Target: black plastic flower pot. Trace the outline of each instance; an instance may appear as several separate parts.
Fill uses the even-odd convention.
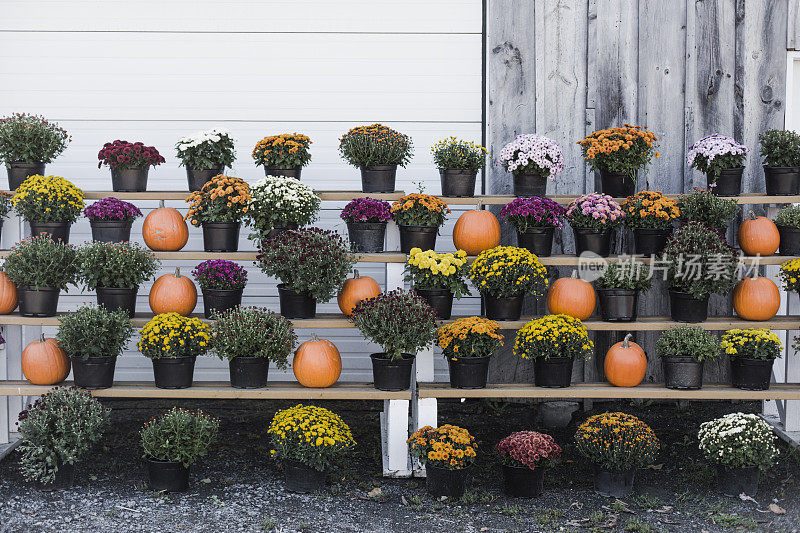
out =
[[[20,314],[29,317],[51,317],[57,315],[57,307],[60,293],[60,289],[56,288],[39,287],[38,290],[34,287],[17,286]]]
[[[436,498],[443,497],[458,499],[462,497],[465,491],[466,487],[468,472],[468,468],[454,469],[452,470],[439,467],[428,463],[426,466],[426,487],[428,494]]]
[[[600,170],[601,192],[615,198],[625,198],[634,194],[636,185],[636,181],[631,179],[629,175],[623,173]]]
[[[227,290],[202,288],[204,311],[204,318],[212,318],[213,311],[222,312],[240,306],[242,301],[243,289],[237,289]]]
[[[662,357],[662,362],[665,387],[669,389],[686,390],[697,390],[702,388],[704,363],[690,356],[676,356],[670,357]]]
[[[92,234],[92,240],[96,242],[129,242],[131,231],[133,220],[126,221],[108,220],[92,220],[90,223]]]
[[[434,226],[399,225],[400,235],[400,240],[401,252],[406,254],[410,253],[411,249],[418,247],[423,251],[434,250],[439,228]]]
[[[570,386],[574,359],[570,357],[545,358],[537,357],[534,363],[534,382],[535,386],[549,388],[565,388]]]
[[[31,163],[18,161],[16,162],[11,162],[7,165],[7,169],[9,185],[9,190],[14,191],[29,177],[35,175],[44,175],[45,173],[46,164],[35,162]]]
[[[300,293],[287,288],[282,284],[278,284],[280,314],[286,318],[293,319],[307,319],[314,318],[316,314],[316,301],[309,293]]]
[[[284,168],[268,166],[265,166],[265,175],[270,176],[277,176],[293,178],[300,180],[301,178],[302,166],[298,166],[289,168]]]
[[[128,313],[129,317],[133,318],[135,313],[137,293],[138,293],[138,287],[130,288],[102,287],[97,287],[97,303],[110,311],[118,309],[123,309]]]
[[[554,232],[554,227],[528,227],[524,232],[517,230],[518,243],[518,247],[526,249],[540,257],[549,257],[552,253],[552,248]]]
[[[672,233],[672,229],[648,228],[636,228],[634,231],[634,246],[636,254],[647,256],[657,255],[662,252],[666,245],[668,239]]]
[[[637,317],[638,299],[639,291],[635,290],[621,289],[596,289],[599,303],[601,319],[604,321],[617,322],[628,322],[635,321]]]
[[[712,176],[707,174],[706,179],[708,188],[717,196],[736,196],[740,195],[742,178],[744,167],[723,169],[720,173],[715,182]]]
[[[669,292],[671,315],[672,320],[679,322],[696,323],[707,321],[708,316],[708,308],[709,298],[696,299],[689,293],[674,290],[670,289]]]
[[[579,256],[584,253],[592,253],[602,257],[609,257],[611,248],[611,229],[597,230],[590,228],[572,228],[574,234],[576,253]]]
[[[482,292],[483,303],[484,303],[486,317],[492,320],[519,320],[521,316],[524,299],[524,294],[509,296],[493,296]]]
[[[37,222],[29,221],[32,236],[43,235],[47,234],[55,241],[60,240],[65,243],[68,243],[70,234],[71,222]]]
[[[228,222],[212,223],[208,222],[202,224],[203,234],[204,250],[208,252],[234,252],[238,251],[239,243],[239,238],[241,223],[237,222]]]
[[[230,377],[230,381],[231,387],[239,389],[255,389],[267,387],[269,364],[269,359],[262,357],[235,357],[229,361]]]
[[[380,252],[384,251],[384,244],[387,222],[347,222],[349,240],[353,247],[354,251],[363,253],[370,252]]]
[[[414,362],[415,356],[410,354],[403,354],[403,358],[392,360],[384,353],[374,353],[370,355],[373,371],[373,380],[374,388],[385,391],[400,391],[410,389],[412,367]]]
[[[743,493],[753,498],[757,493],[759,478],[759,467],[741,467],[737,468],[729,467],[725,465],[716,464],[717,477],[717,486],[719,491],[727,496],[737,497]]]
[[[317,470],[298,461],[292,460],[285,460],[283,464],[285,487],[287,491],[295,493],[312,493],[324,490],[325,486],[326,475],[324,471]]]
[[[540,467],[533,469],[523,466],[518,466],[502,465],[503,479],[503,485],[505,494],[512,497],[527,498],[531,498],[539,496],[543,492],[544,468]]]
[[[158,461],[147,458],[149,479],[149,486],[151,490],[161,492],[185,492],[189,486],[189,469],[179,462],[167,461]]]
[[[117,357],[91,357],[84,359],[73,356],[71,359],[74,382],[75,386],[87,389],[104,389],[112,387]]]
[[[439,169],[441,185],[442,196],[447,197],[474,197],[477,173],[475,170],[449,169]]]
[[[196,357],[189,357],[163,358],[152,359],[155,387],[163,389],[182,389],[191,387],[193,383],[193,376]]]
[[[111,169],[112,185],[113,192],[142,192],[146,191],[149,171],[149,166],[142,168],[118,169]]]
[[[268,232],[267,239],[272,238],[276,236],[289,230],[296,230],[300,227],[298,224],[289,224],[285,225],[276,225]]]
[[[764,166],[766,193],[767,196],[795,195],[800,194],[800,167],[774,167]]]
[[[457,389],[481,389],[486,388],[490,356],[482,357],[462,357],[454,359],[448,358],[449,375],[451,387]]]
[[[513,173],[513,194],[518,197],[532,197],[536,196],[543,197],[546,195],[546,190],[548,178],[542,177],[538,174],[517,173]]]
[[[623,471],[618,471],[608,470],[597,466],[594,477],[594,483],[595,491],[604,496],[610,497],[621,498],[631,493],[634,485],[635,469]]]
[[[360,167],[362,186],[362,191],[366,193],[390,193],[395,192],[395,188],[397,165],[376,165],[367,167],[364,166]]]
[[[76,469],[74,464],[64,464],[59,461],[54,481],[50,483],[37,482],[36,485],[39,490],[45,492],[50,492],[60,490],[65,490],[70,488],[74,485],[75,471]]]
[[[759,391],[769,390],[774,360],[768,360],[742,357],[731,358],[731,367],[732,385],[739,389]]]
[[[454,294],[447,289],[418,289],[414,288],[415,293],[426,301],[430,307],[434,309],[437,319],[447,320],[451,318]]]
[[[779,251],[779,255],[796,256],[800,255],[800,228],[778,225],[777,227],[780,235]]]
[[[219,167],[207,169],[195,169],[187,167],[186,170],[188,189],[190,191],[200,191],[204,185],[214,177],[223,173],[224,167]]]

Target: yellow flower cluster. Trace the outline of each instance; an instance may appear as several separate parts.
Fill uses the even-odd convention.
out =
[[[437,253],[432,250],[422,251],[419,247],[411,248],[407,264],[419,271],[429,271],[429,273],[423,272],[426,275],[432,275],[451,276],[461,272],[467,263],[467,254],[462,249],[454,253]]]
[[[421,207],[429,211],[434,211],[440,213],[450,213],[448,206],[444,201],[435,196],[418,193],[412,193],[404,196],[392,204],[391,211],[393,213],[400,211],[407,211],[413,208]]]
[[[624,126],[605,129],[596,131],[577,143],[585,148],[585,159],[592,159],[601,154],[610,154],[619,150],[627,150],[632,148],[636,142],[640,140],[648,147],[652,147],[657,138],[654,134],[638,126],[628,124],[624,124]],[[654,157],[658,158],[661,155],[657,152]]]
[[[450,469],[459,469],[470,465],[476,457],[476,443],[474,438],[466,429],[453,425],[447,424],[436,428],[426,426],[419,429],[408,440],[411,455],[417,458],[424,464],[429,462],[435,466]]]
[[[270,166],[275,166],[282,163],[294,166],[295,164],[304,165],[310,157],[308,150],[312,142],[308,136],[296,133],[269,136],[257,142],[252,153],[252,156],[257,164],[264,164]]]
[[[437,343],[445,352],[448,357],[481,357],[489,355],[496,349],[503,345],[504,338],[500,333],[500,327],[498,322],[485,318],[474,316],[457,319],[453,322],[440,327],[437,331]]]
[[[732,356],[751,356],[754,349],[761,348],[761,351],[765,353],[769,351],[776,353],[781,349],[782,345],[779,337],[769,329],[763,328],[751,328],[747,329],[734,329],[726,331],[723,335],[720,340],[721,345],[725,353]]]
[[[654,460],[660,448],[660,442],[651,428],[635,416],[620,412],[613,412],[595,415],[589,418],[579,426],[575,436],[578,451],[593,462],[607,469],[624,470],[646,466]]]
[[[548,285],[547,271],[535,255],[525,248],[506,246],[498,246],[480,253],[471,266],[470,273],[470,278],[479,291],[495,296],[510,296],[525,293],[541,294]]]
[[[336,414],[324,408],[308,405],[299,404],[293,407],[279,411],[274,416],[268,430],[271,445],[270,456],[274,458],[295,460],[323,472],[331,467],[340,455],[356,445],[349,426]]]
[[[545,359],[562,357],[579,358],[589,358],[594,347],[593,342],[589,339],[587,330],[579,319],[564,314],[557,314],[531,320],[522,328],[518,331],[514,347],[514,354],[524,359],[541,358]]]
[[[236,222],[247,212],[249,204],[252,198],[248,184],[240,178],[220,174],[212,178],[203,186],[201,190],[192,192],[186,200],[190,205],[185,219],[190,220],[194,226],[199,226],[204,222]]]
[[[41,222],[50,221],[75,221],[84,207],[84,195],[82,190],[65,178],[57,176],[48,176],[34,175],[28,177],[16,190],[10,201],[16,210],[28,220]]]
[[[787,291],[800,291],[800,258],[785,262],[780,265],[780,275],[783,282],[784,286]]]
[[[207,351],[210,337],[209,326],[196,317],[186,317],[174,312],[156,315],[141,328],[138,348],[141,353],[150,358],[169,358],[199,355]]]
[[[625,223],[630,227],[649,227],[649,225],[660,224],[670,224],[673,219],[677,219],[680,215],[680,210],[677,201],[671,198],[666,197],[659,191],[641,191],[632,196],[629,196],[621,206],[625,214]]]

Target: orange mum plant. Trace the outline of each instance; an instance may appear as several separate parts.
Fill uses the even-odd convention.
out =
[[[437,345],[443,349],[443,355],[450,359],[456,359],[460,357],[482,357],[491,356],[493,352],[502,346],[504,338],[500,333],[500,327],[498,323],[486,318],[473,316],[460,318],[453,322],[440,327],[437,331]]]
[[[193,192],[185,201],[191,204],[185,218],[195,226],[199,226],[203,223],[239,222],[247,212],[251,196],[248,184],[240,178],[226,176],[221,174],[212,178],[198,191]]]
[[[639,126],[624,124],[623,127],[617,127],[599,130],[589,135],[578,143],[581,147],[584,158],[593,170],[625,174],[631,181],[636,181],[636,175],[637,171],[646,167],[653,157],[657,158],[661,155],[656,150],[655,142],[659,139],[651,132],[646,130]]]
[[[631,229],[640,228],[648,228],[671,229],[673,221],[681,215],[677,200],[666,197],[659,191],[641,191],[627,198],[621,206],[625,214],[625,225]]]
[[[466,429],[453,425],[448,424],[435,428],[427,426],[421,428],[408,439],[411,456],[416,458],[423,464],[429,464],[433,466],[450,470],[458,470],[469,466],[475,461],[477,445],[474,438]]]
[[[444,224],[445,216],[450,210],[444,201],[434,196],[418,193],[413,193],[404,196],[392,204],[391,210],[393,218],[398,225],[404,225],[438,227]]]
[[[261,166],[285,169],[307,166],[311,159],[311,155],[309,149],[312,142],[306,135],[296,133],[268,136],[261,140],[255,145],[252,156],[257,166]]]

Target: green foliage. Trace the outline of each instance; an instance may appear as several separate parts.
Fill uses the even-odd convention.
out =
[[[715,359],[721,355],[721,346],[718,338],[695,325],[680,325],[663,332],[658,339],[656,343],[657,355],[662,358],[669,357],[692,357],[699,361],[703,361]]]
[[[37,290],[41,288],[57,288],[61,290],[66,290],[68,284],[76,282],[79,266],[77,249],[60,241],[54,241],[47,235],[42,235],[29,238],[20,242],[13,246],[3,266],[3,270],[18,287],[31,287]]]
[[[738,260],[735,252],[718,232],[700,222],[693,221],[685,224],[676,230],[664,249],[663,258],[667,268],[666,277],[672,289],[688,293],[695,299],[702,299],[713,293],[726,294],[735,284],[735,273]]]
[[[722,228],[726,226],[739,210],[739,206],[735,200],[721,198],[713,194],[709,191],[700,189],[695,189],[692,193],[682,196],[679,201],[680,219],[685,222],[690,221],[699,221],[712,228]]]
[[[297,342],[297,338],[290,321],[280,315],[262,308],[252,307],[237,307],[221,312],[214,311],[213,317],[216,321],[211,327],[211,345],[219,359],[229,360],[239,357],[260,357],[268,359],[284,370],[287,366],[288,358]]]
[[[652,279],[648,266],[642,262],[636,261],[609,262],[603,275],[595,281],[597,289],[620,289],[646,291],[651,287]]]
[[[437,142],[431,149],[434,162],[439,169],[456,169],[473,171],[477,171],[485,165],[485,158],[488,151],[483,146],[470,142],[458,139],[455,137],[450,137]]]
[[[800,228],[800,205],[788,204],[779,210],[774,221],[777,226],[783,226],[796,228]]]
[[[191,411],[175,407],[164,414],[145,423],[143,428],[140,432],[142,447],[144,451],[143,458],[159,461],[179,462],[188,467],[207,454],[211,443],[216,439],[219,428],[219,420],[212,417],[199,410]]]
[[[413,144],[410,137],[381,124],[374,124],[369,126],[362,126],[353,128],[341,137],[339,148],[340,156],[353,166],[398,165],[404,167],[410,161],[413,151]]]
[[[119,357],[133,332],[133,328],[127,312],[121,309],[110,311],[102,307],[85,306],[62,317],[56,337],[59,346],[68,356],[79,357],[84,360],[90,357]]]
[[[86,287],[92,291],[99,287],[108,288],[135,288],[145,281],[151,279],[158,270],[160,263],[153,252],[143,249],[138,243],[122,242],[113,243],[107,242],[95,242],[86,244],[79,252],[78,257],[80,268],[80,276]]]
[[[71,140],[66,131],[54,123],[50,123],[40,116],[16,113],[0,120],[0,160],[4,160],[7,166],[12,162],[49,163],[64,151]]]
[[[800,136],[795,131],[771,129],[760,134],[759,139],[761,147],[760,153],[764,158],[764,165],[772,167],[796,167],[800,166]]]

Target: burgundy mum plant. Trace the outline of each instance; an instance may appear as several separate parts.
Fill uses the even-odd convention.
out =
[[[243,289],[247,282],[247,272],[241,265],[227,260],[217,259],[215,260],[206,260],[195,267],[192,272],[193,275],[202,289],[225,290],[232,290]]]
[[[496,444],[495,449],[504,465],[516,467],[526,467],[532,470],[538,467],[546,467],[561,456],[562,450],[550,435],[532,431],[519,431],[509,435]]]
[[[132,143],[122,140],[116,140],[111,143],[105,143],[103,147],[98,154],[99,163],[98,168],[105,164],[111,168],[120,170],[138,168],[146,168],[150,166],[155,166],[165,162],[165,159],[161,156],[156,148],[146,146],[141,142]]]
[[[382,200],[366,197],[362,198],[357,198],[349,202],[345,207],[339,217],[349,223],[358,222],[366,222],[370,223],[387,222],[391,219],[391,205],[387,202]]]
[[[523,232],[529,227],[548,227],[561,228],[563,225],[561,218],[565,215],[565,208],[549,198],[543,197],[532,197],[526,198],[520,197],[505,205],[501,211],[501,218],[506,219],[518,230]]]
[[[106,197],[86,207],[83,212],[85,217],[92,221],[131,221],[138,217],[143,216],[138,207],[128,202],[123,201],[113,197]]]

